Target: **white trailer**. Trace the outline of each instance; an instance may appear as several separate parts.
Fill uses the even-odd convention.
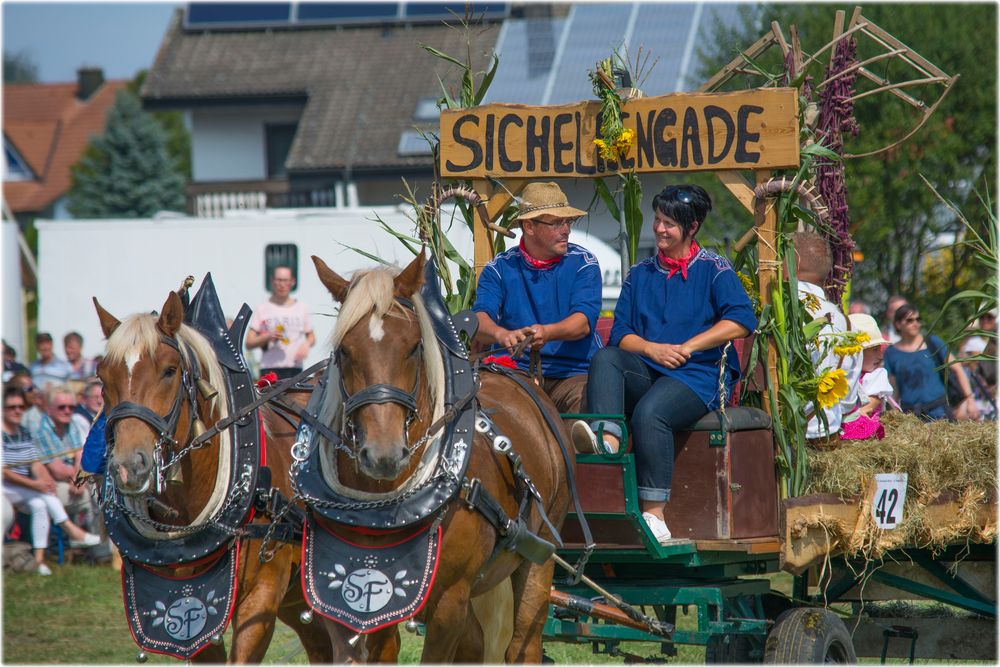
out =
[[[103,338],[92,301],[92,296],[117,317],[160,308],[171,290],[177,289],[186,275],[194,275],[196,290],[205,274],[211,271],[223,308],[232,317],[245,301],[252,307],[267,299],[266,252],[297,250],[298,284],[294,296],[310,305],[318,342],[306,362],[307,366],[327,356],[336,313],[335,304],[317,277],[309,255],[318,255],[342,276],[373,265],[373,261],[349,248],[354,247],[402,266],[413,258],[408,250],[374,221],[375,213],[397,230],[412,235],[414,226],[400,206],[371,209],[283,209],[263,211],[231,211],[221,218],[194,218],[169,215],[146,219],[36,221],[39,235],[38,287],[39,301],[38,331],[49,331],[58,342],[69,331],[78,331],[84,338],[84,356],[103,354]],[[570,239],[596,253],[605,277],[604,306],[612,309],[621,285],[618,252],[587,232],[574,231]],[[472,262],[472,237],[465,225],[456,219],[448,234],[454,246]],[[13,296],[5,288],[5,302]]]

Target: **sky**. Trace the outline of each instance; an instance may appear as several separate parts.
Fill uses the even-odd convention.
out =
[[[19,2],[7,0],[2,3],[2,48],[7,53],[25,52],[37,66],[41,82],[70,82],[76,80],[76,70],[83,65],[102,67],[106,79],[132,79],[140,69],[151,67],[173,11],[182,3],[126,2],[117,3],[69,2]]]

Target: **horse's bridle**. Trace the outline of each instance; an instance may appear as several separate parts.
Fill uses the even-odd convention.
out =
[[[363,406],[371,404],[396,403],[405,409],[407,414],[404,429],[407,442],[404,446],[404,452],[408,455],[425,441],[419,441],[413,445],[409,446],[409,428],[417,416],[417,396],[420,389],[421,367],[424,363],[423,341],[417,345],[420,351],[415,382],[413,388],[408,392],[394,385],[381,383],[370,385],[352,394],[348,393],[344,380],[343,373],[340,373],[339,383],[342,402],[342,421],[341,434],[343,441],[351,443],[352,453],[357,454],[357,444],[352,415]],[[395,301],[415,314],[416,309],[412,301],[404,297],[396,296]],[[335,352],[338,368],[343,368],[340,346]]]
[[[180,360],[181,382],[173,403],[167,414],[163,416],[142,405],[128,401],[121,402],[108,412],[106,430],[109,452],[114,449],[116,423],[127,418],[137,418],[152,427],[158,438],[154,445],[153,466],[155,473],[155,490],[157,494],[162,493],[165,480],[165,472],[187,453],[188,448],[173,453],[168,460],[164,461],[165,448],[177,449],[178,440],[173,435],[176,431],[182,407],[186,403],[190,406],[187,432],[184,442],[190,442],[197,417],[197,396],[200,373],[197,363],[189,367],[187,362],[189,357],[193,358],[190,348],[186,345],[164,335],[160,335],[160,342],[177,350]],[[125,491],[119,488],[119,492],[125,495],[140,495],[148,492],[149,478],[137,491]]]

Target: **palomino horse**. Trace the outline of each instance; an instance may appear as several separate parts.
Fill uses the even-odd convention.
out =
[[[108,472],[122,497],[139,499],[133,510],[146,515],[148,525],[169,524],[181,529],[203,520],[225,498],[226,488],[219,470],[226,462],[220,452],[229,435],[225,430],[182,458],[172,479],[159,491],[156,447],[165,440],[153,425],[173,422],[167,430],[176,447],[184,447],[199,430],[194,424],[213,425],[228,412],[225,379],[214,349],[203,335],[183,322],[185,310],[177,293],[171,292],[159,315],[135,314],[121,322],[94,301],[108,347],[97,373],[103,382],[109,421],[108,432],[109,450]],[[329,662],[332,656],[327,635],[314,625],[302,625],[298,616],[307,609],[300,587],[290,578],[300,557],[300,547],[287,543],[276,549],[270,562],[261,563],[257,556],[261,541],[243,538],[236,573],[238,584],[232,619],[232,645],[227,659],[233,663],[261,662],[271,640],[277,616],[299,635],[311,662]],[[266,459],[274,473],[273,487],[291,498],[288,474],[294,430],[265,407]],[[194,657],[200,662],[226,662],[226,648],[220,643],[209,644]],[[190,385],[193,369],[211,388],[201,392]],[[165,575],[194,574],[196,563],[182,571],[156,567]],[[124,405],[132,412],[110,423],[116,407]],[[254,522],[267,522],[260,516]],[[219,393],[211,399],[211,390]]]
[[[381,267],[359,274],[350,283],[313,256],[320,279],[341,307],[332,342],[340,366],[342,398],[359,396],[366,390],[415,397],[415,409],[394,400],[366,403],[349,411],[348,419],[334,417],[337,391],[329,392],[319,415],[348,444],[330,450],[339,484],[363,497],[392,495],[402,489],[420,465],[430,428],[442,413],[442,356],[419,291],[425,280],[422,253],[400,273]],[[511,550],[494,548],[501,540],[494,526],[457,496],[441,506],[442,532],[437,573],[424,605],[415,618],[426,626],[422,663],[442,663],[505,659],[509,662],[542,662],[542,636],[553,573],[553,560],[535,564]],[[561,425],[552,402],[542,394],[541,409],[518,383],[498,373],[481,372],[476,400],[501,433],[508,436],[540,495],[540,504],[556,529],[561,525],[569,504],[566,462],[541,410],[546,410]],[[481,432],[474,433],[465,480],[478,479],[511,518],[519,514],[519,492],[510,466]],[[366,642],[346,642],[354,633],[324,617],[337,658],[360,661],[394,659],[398,643],[397,624],[370,634]],[[512,584],[513,608],[505,618],[491,620],[514,630],[498,656],[485,649],[493,635],[484,618],[473,621],[474,599]],[[339,537],[371,549],[399,540],[396,534],[384,535],[329,521],[323,526]],[[550,541],[555,541],[534,506],[528,513],[528,528]]]

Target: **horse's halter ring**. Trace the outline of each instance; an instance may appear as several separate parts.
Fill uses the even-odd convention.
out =
[[[417,345],[420,352],[415,381],[412,390],[407,392],[394,385],[380,383],[367,386],[352,395],[348,392],[341,372],[339,382],[343,409],[341,435],[344,441],[350,442],[352,458],[357,454],[358,445],[352,416],[354,412],[368,404],[396,403],[404,407],[407,413],[403,431],[407,444],[404,445],[404,453],[408,456],[426,441],[426,437],[409,446],[409,429],[417,416],[417,397],[420,389],[421,369],[424,363],[423,345],[422,341]],[[416,312],[413,302],[406,298],[397,296],[394,300],[414,313]],[[342,368],[340,347],[336,352],[338,368]]]
[[[151,426],[158,436],[153,453],[153,467],[155,471],[155,492],[160,495],[163,491],[166,471],[178,462],[189,449],[182,449],[164,463],[165,445],[175,449],[179,444],[173,435],[176,431],[182,407],[185,401],[190,405],[186,443],[191,439],[197,417],[198,406],[197,401],[198,382],[200,378],[197,362],[189,367],[187,362],[190,349],[185,345],[183,350],[175,339],[162,335],[159,341],[177,350],[180,361],[181,383],[171,408],[165,416],[160,415],[145,406],[128,401],[121,402],[109,411],[107,418],[107,439],[110,451],[114,449],[116,423],[126,418],[136,418]],[[125,491],[119,488],[120,493],[131,496],[142,495],[148,491],[149,481],[148,476],[142,487],[135,491]]]

